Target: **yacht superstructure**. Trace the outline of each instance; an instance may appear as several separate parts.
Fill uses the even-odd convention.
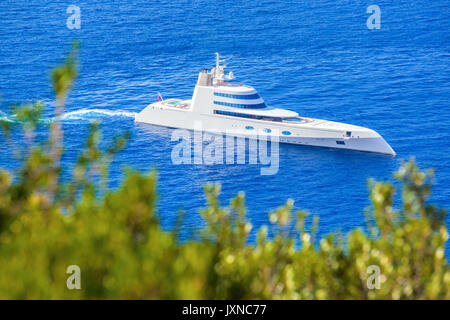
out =
[[[225,134],[232,131],[233,135],[259,139],[271,139],[276,136],[280,142],[294,144],[336,148],[395,155],[394,151],[389,145],[378,133],[373,130],[363,127],[336,122],[299,116],[297,112],[284,109],[268,107],[263,99],[253,87],[233,82],[234,76],[232,72],[225,74],[220,56],[216,52],[216,66],[210,71],[204,68],[199,74],[192,98],[188,100],[174,99],[163,100],[150,104],[135,117],[135,121],[168,127],[195,130],[200,123],[203,131],[216,133],[221,132]]]

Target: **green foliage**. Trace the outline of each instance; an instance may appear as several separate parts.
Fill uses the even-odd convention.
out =
[[[69,182],[62,182],[59,175],[62,138],[60,125],[52,125],[49,141],[42,145],[32,143],[24,154],[22,168],[16,172],[0,171],[0,299],[162,299],[378,299],[450,299],[450,271],[443,251],[448,235],[444,220],[445,212],[428,204],[427,199],[430,194],[433,172],[421,172],[412,160],[404,164],[394,176],[401,181],[403,205],[400,210],[394,209],[393,200],[395,189],[390,183],[369,181],[371,208],[367,210],[368,234],[357,228],[344,237],[339,235],[329,235],[319,241],[315,240],[318,221],[315,217],[311,231],[305,225],[306,212],[293,212],[293,200],[269,214],[270,225],[257,231],[257,241],[251,245],[248,240],[252,226],[246,219],[244,194],[240,193],[224,208],[219,202],[220,185],[206,185],[205,192],[208,204],[200,213],[205,222],[198,241],[178,241],[178,228],[171,232],[161,230],[155,210],[157,198],[155,172],[144,174],[127,168],[124,180],[117,190],[107,189],[108,167],[115,153],[123,148],[129,135],[119,136],[105,152],[98,147],[100,135],[96,124],[92,124],[86,147],[79,157]],[[53,81],[60,109],[76,75],[76,56],[72,53],[66,63],[54,70]],[[42,104],[15,108],[16,117],[23,125],[24,131],[30,134],[37,125]],[[69,290],[66,286],[68,265],[78,265],[81,269],[81,290]],[[369,289],[370,266],[377,266],[381,272],[379,289]]]
[[[55,68],[52,73],[52,80],[53,86],[57,99],[64,98],[72,87],[74,81],[77,76],[78,72],[77,67],[77,52],[79,48],[79,45],[76,41],[72,46],[72,50],[69,55],[65,63]]]

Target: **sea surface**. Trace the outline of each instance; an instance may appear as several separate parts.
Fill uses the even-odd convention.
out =
[[[184,238],[203,224],[198,211],[205,206],[203,184],[219,182],[222,186],[221,200],[224,205],[240,191],[245,191],[248,216],[255,230],[268,223],[268,212],[283,204],[289,197],[295,201],[295,206],[319,217],[319,236],[338,231],[346,232],[365,225],[363,209],[369,205],[367,179],[390,180],[402,161],[414,157],[421,168],[433,167],[436,171],[435,184],[430,202],[450,209],[450,2],[441,0],[403,1],[370,0],[222,1],[112,1],[108,0],[72,1],[1,0],[0,5],[0,117],[12,121],[8,107],[15,103],[41,100],[47,105],[43,122],[51,122],[55,96],[49,81],[51,68],[62,62],[74,40],[80,40],[80,74],[71,93],[62,119],[65,132],[64,174],[66,179],[84,145],[90,121],[100,121],[104,146],[117,135],[129,130],[131,138],[126,148],[118,154],[111,167],[111,188],[116,188],[123,178],[123,167],[128,166],[144,172],[156,167],[158,174],[158,214],[165,229],[174,225],[179,209],[185,210]],[[191,98],[199,70],[213,65],[216,50],[224,55],[238,81],[255,87],[268,105],[294,110],[304,116],[354,124],[372,128],[381,134],[397,153],[396,157],[366,153],[281,144],[279,170],[276,175],[262,176],[259,165],[174,165],[170,158],[175,143],[170,140],[172,129],[135,124],[134,115],[156,99],[159,91],[164,98]],[[10,147],[0,137],[0,168],[17,169]],[[366,10],[371,5],[378,5],[381,11],[381,29],[368,29],[366,22],[370,15]],[[68,29],[68,5],[78,5],[81,15],[80,29]],[[400,206],[398,191],[396,206]]]

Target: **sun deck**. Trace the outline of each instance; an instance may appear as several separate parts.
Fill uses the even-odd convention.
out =
[[[173,108],[175,108],[187,110],[191,108],[191,104],[190,101],[186,100],[176,99],[167,99],[169,100],[165,100],[161,101],[161,104],[166,107]]]

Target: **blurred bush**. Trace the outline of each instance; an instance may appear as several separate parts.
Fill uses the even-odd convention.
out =
[[[445,211],[427,204],[434,172],[420,172],[413,160],[404,164],[395,176],[402,184],[403,207],[399,210],[393,208],[394,189],[393,184],[369,181],[371,208],[366,210],[368,233],[357,228],[346,236],[332,235],[316,241],[317,217],[311,230],[305,228],[305,212],[293,212],[293,202],[288,200],[286,205],[269,214],[270,230],[263,228],[257,231],[257,242],[250,244],[248,238],[252,226],[245,218],[244,194],[238,194],[227,207],[222,207],[218,200],[220,185],[205,185],[208,206],[200,212],[206,223],[197,241],[178,242],[179,225],[171,232],[163,231],[155,214],[156,196],[156,178],[154,172],[144,174],[128,169],[124,181],[117,190],[107,190],[108,166],[114,154],[126,144],[127,135],[117,138],[108,150],[99,150],[98,143],[100,138],[97,126],[93,123],[85,151],[80,155],[68,183],[60,179],[63,132],[58,120],[52,124],[48,141],[43,144],[33,143],[33,131],[38,124],[43,104],[15,107],[16,117],[22,125],[27,143],[15,152],[24,165],[16,172],[0,171],[0,299],[450,299],[450,272],[443,249],[448,236],[444,219]],[[54,70],[52,78],[57,100],[56,115],[62,114],[66,97],[77,74],[76,46],[66,62]],[[81,290],[69,290],[66,286],[68,265],[78,265],[81,270]],[[14,140],[10,135],[11,123],[1,122],[5,139]]]

